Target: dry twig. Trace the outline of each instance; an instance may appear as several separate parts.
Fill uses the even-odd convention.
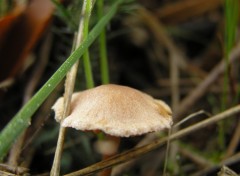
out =
[[[164,139],[157,140],[145,146],[130,150],[121,154],[117,155],[114,156],[106,160],[97,163],[78,171],[68,174],[64,175],[66,176],[87,175],[97,172],[106,168],[112,167],[113,166],[130,160],[143,155],[144,154],[149,152],[161,146],[167,142],[167,140],[175,140],[180,138],[188,134],[195,132],[195,131],[217,122],[226,118],[237,114],[240,113],[240,105],[231,108],[225,111],[214,116],[182,130],[175,133],[168,137],[162,138]]]
[[[225,159],[229,157],[234,154],[235,151],[239,143],[240,139],[240,120],[238,120],[238,123],[235,131],[228,147],[226,151],[226,155],[224,157]]]
[[[41,47],[40,52],[39,63],[37,63],[36,67],[33,71],[33,73],[26,87],[26,89],[24,93],[24,97],[23,104],[25,104],[32,96],[33,95],[36,88],[47,65],[49,57],[50,51],[50,46],[52,43],[52,36],[50,32],[49,32]],[[10,154],[8,160],[8,164],[13,166],[17,166],[19,163],[18,164],[19,157],[22,151],[22,147],[24,144],[24,143],[26,136],[26,129],[19,137],[16,141],[12,147],[11,151],[10,149]]]
[[[231,157],[227,159],[216,165],[212,166],[211,166],[200,171],[192,175],[195,176],[199,176],[206,175],[206,174],[211,172],[215,170],[220,168],[221,166],[225,165],[229,165],[237,162],[240,161],[240,152]]]
[[[217,79],[224,71],[226,67],[226,62],[225,64],[224,58],[209,74],[196,88],[189,93],[189,95],[182,100],[178,109],[176,113],[178,115],[177,118],[179,119],[183,118],[186,114],[198,100],[199,99],[204,95],[209,88]],[[229,63],[234,63],[238,58],[239,60],[240,52],[240,42],[238,42],[238,43],[233,49],[229,57]]]
[[[211,12],[221,6],[221,0],[200,0],[196,1],[188,0],[183,0],[181,1],[177,1],[173,3],[169,3],[161,8],[159,9],[155,12],[157,17],[168,23],[175,23],[185,21],[189,19],[189,18],[193,18],[202,15],[207,12]]]

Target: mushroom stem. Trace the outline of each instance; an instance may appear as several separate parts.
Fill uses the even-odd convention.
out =
[[[108,159],[109,158],[117,154],[118,152],[118,150],[120,142],[120,137],[113,136],[107,135],[106,135],[104,140],[112,142],[113,145],[112,146],[116,148],[112,149],[113,152],[109,153],[110,154],[104,153],[102,153],[102,160]],[[110,176],[112,171],[112,168],[107,168],[109,169],[106,169],[102,171],[97,175],[99,176]]]

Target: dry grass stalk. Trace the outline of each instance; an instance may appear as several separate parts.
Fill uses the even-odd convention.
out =
[[[207,126],[218,122],[228,117],[235,115],[234,117],[237,117],[236,114],[240,113],[240,105],[231,108],[227,110],[212,117],[202,121],[194,125],[188,127],[171,135],[171,136],[163,138],[164,139],[157,140],[147,145],[134,149],[128,151],[110,158],[101,162],[99,162],[83,169],[69,174],[64,175],[68,176],[85,175],[92,174],[101,170],[111,167],[115,165],[120,164],[125,162],[143,155],[144,154],[149,152],[161,146],[167,142],[167,140],[175,140],[194,132]]]
[[[240,161],[240,152],[236,154],[231,157],[229,157],[229,158],[225,160],[220,163],[213,166],[208,167],[198,172],[193,174],[192,176],[199,176],[206,175],[206,174],[211,172],[212,171],[217,170],[215,169],[219,169],[224,165],[229,165]]]
[[[234,154],[235,151],[239,143],[240,139],[240,120],[239,120],[236,128],[232,138],[228,147],[226,151],[226,155],[223,157],[226,159]]]
[[[165,22],[170,23],[176,23],[186,21],[190,19],[188,18],[194,18],[198,16],[202,16],[204,13],[211,12],[219,7],[220,7],[221,3],[222,3],[221,0],[200,0],[196,1],[188,0],[181,0],[183,1],[178,1],[171,3],[169,3],[161,8],[160,8],[155,12],[157,17],[161,19]]]
[[[222,60],[209,74],[202,82],[185,97],[181,102],[176,114],[178,114],[177,118],[179,119],[183,118],[186,114],[201,97],[206,93],[209,88],[218,78],[224,71],[226,67],[226,65],[224,59],[222,59]],[[240,54],[240,42],[238,41],[237,45],[234,47],[229,57],[229,63],[231,64],[233,63],[239,58]]]
[[[50,46],[52,43],[52,37],[51,32],[49,32],[40,49],[40,53],[41,53],[39,57],[39,62],[33,71],[33,73],[26,87],[26,89],[24,93],[24,97],[23,104],[27,103],[27,102],[32,96],[43,74],[48,62],[50,51]],[[12,148],[10,151],[8,159],[8,164],[14,166],[20,165],[19,164],[19,158],[23,149],[22,148],[26,139],[26,131],[28,130],[25,130],[19,137],[16,141],[12,147]]]

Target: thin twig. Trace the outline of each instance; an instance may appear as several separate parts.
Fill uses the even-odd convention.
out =
[[[177,61],[179,57],[179,53],[178,50],[173,47],[170,51],[169,49],[170,59],[170,72],[171,86],[172,108],[173,112],[177,112],[176,111],[177,107],[178,108],[180,100],[179,79],[179,66]],[[166,152],[166,161],[165,159],[166,166],[165,164],[163,175],[166,175],[166,171],[168,163],[168,153],[169,155],[169,159],[171,163],[177,163],[176,158],[176,157],[178,150],[178,145],[174,142],[170,143],[172,141],[169,141],[168,148],[169,148],[169,152],[170,153]],[[174,174],[176,174],[179,172],[179,168],[177,164],[175,164],[175,167]],[[169,136],[170,134],[175,132],[178,131],[178,128],[174,128],[174,129],[169,130]],[[173,114],[173,119],[175,118],[176,114],[174,113]]]
[[[186,148],[185,146],[179,145],[179,152],[184,156],[188,158],[202,168],[209,167],[209,166],[213,166],[213,163],[208,160],[202,156],[193,151],[190,151],[192,150]]]
[[[209,117],[210,117],[210,114],[203,110],[199,110],[201,111],[198,111],[194,113],[191,114],[180,121],[175,124],[174,124],[173,128],[177,127],[181,125],[187,121],[199,115],[205,114],[206,115]]]
[[[224,71],[226,65],[223,59],[209,74],[196,88],[189,93],[189,95],[182,100],[176,114],[178,114],[177,118],[180,119],[185,116],[187,112],[191,109],[195,102],[198,102],[198,98],[199,100],[206,92],[209,88],[217,79]],[[229,57],[229,63],[232,63],[239,59],[240,53],[240,42],[239,40],[235,48],[234,47]]]
[[[6,171],[6,175],[9,176],[11,172],[12,174],[13,172],[13,175],[17,174],[18,175],[23,175],[27,173],[28,171],[29,173],[29,169],[27,168],[21,167],[17,167],[9,165],[4,164],[0,164],[0,171],[4,171],[5,173]],[[0,172],[0,175],[2,176],[2,173]]]
[[[226,153],[224,157],[225,158],[227,158],[234,154],[234,152],[236,149],[239,143],[240,139],[240,120],[238,120],[238,123],[236,128],[234,129],[236,129],[231,140],[229,145],[226,151]]]
[[[177,48],[172,40],[166,33],[166,31],[164,27],[154,15],[154,14],[143,8],[139,8],[138,13],[140,18],[143,22],[151,31],[156,39],[157,42],[163,44],[161,45],[165,46],[171,56],[169,57],[178,58],[176,59],[175,60],[177,65],[181,68],[186,68],[187,64],[183,55],[183,54],[180,49]]]
[[[226,118],[236,114],[240,112],[240,105],[231,108],[227,110],[212,117],[202,121],[196,124],[186,128],[171,135],[171,136],[163,138],[164,139],[157,140],[145,146],[130,150],[121,154],[115,156],[106,160],[99,162],[83,169],[69,174],[64,175],[66,176],[87,175],[92,174],[106,168],[125,162],[143,155],[161,146],[167,142],[167,140],[175,140],[187,135],[207,126],[215,123]],[[237,116],[232,116],[235,117]]]
[[[211,166],[198,172],[193,174],[192,176],[200,176],[208,174],[206,173],[210,173],[210,172],[215,170],[218,169],[224,165],[230,165],[239,161],[240,161],[240,152],[231,157],[225,160],[220,163],[213,166]]]
[[[239,176],[239,174],[238,174],[226,166],[222,166],[220,170],[217,174],[219,175],[217,176]]]
[[[176,112],[177,116],[175,119],[175,121],[184,117],[189,110],[199,98],[201,98],[209,88],[225,70],[225,64],[224,60],[217,65],[201,83],[194,89],[189,93],[189,95],[182,100]],[[139,12],[140,16],[142,19],[148,26],[151,30],[155,36],[157,40],[167,47],[166,48],[170,51],[173,51],[178,54],[178,64],[180,68],[184,68],[189,70],[191,69],[185,61],[184,56],[167,35],[162,35],[160,34],[164,34],[164,28],[154,16],[150,14],[147,10],[143,9],[140,9]],[[233,49],[230,54],[229,59],[229,63],[233,63],[234,62],[239,58],[240,54],[240,42],[238,41],[237,45]]]
[[[48,35],[47,35],[45,40],[40,49],[40,52],[39,61],[36,65],[33,71],[33,73],[26,87],[24,94],[23,104],[25,104],[32,96],[43,74],[48,62],[50,51],[51,46],[52,42],[52,36],[51,32],[48,32]],[[16,166],[19,164],[18,161],[22,151],[22,147],[24,143],[26,135],[26,129],[19,137],[14,144],[11,149],[9,154],[8,163],[9,165]]]
[[[112,176],[123,175],[123,172],[128,170],[136,164],[136,159],[129,161],[116,166],[117,167],[114,167],[112,172]],[[147,135],[134,147],[137,148],[143,146],[159,138],[159,135],[156,131],[155,133],[151,133]]]
[[[66,117],[69,115],[70,111],[70,104],[73,91],[75,83],[76,76],[77,72],[77,70],[79,63],[79,59],[72,67],[70,71],[68,73],[66,77],[65,85],[64,102],[64,110],[63,112],[61,121],[63,121],[65,117]],[[59,176],[60,174],[60,169],[61,155],[63,150],[64,140],[65,136],[66,128],[60,125],[60,127],[57,144],[55,154],[53,163],[52,168],[50,174],[52,176]],[[76,41],[75,39],[73,46],[73,50],[78,47],[79,47],[81,42],[83,38],[83,20],[81,19],[80,18],[79,29],[77,37],[75,36]],[[86,5],[85,0],[83,5],[82,12],[84,16]]]
[[[30,154],[31,152],[35,152],[35,146],[33,146],[33,139],[37,138],[37,137],[41,131],[44,126],[45,122],[47,121],[50,116],[50,111],[52,111],[48,108],[51,107],[59,96],[63,89],[63,81],[54,89],[56,90],[52,92],[36,114],[35,119],[32,123],[30,127],[31,128],[28,128],[27,134],[31,134],[25,142],[23,148],[22,146],[24,162],[20,164],[22,165],[21,166],[28,168],[30,166],[32,158],[34,157],[34,153]]]
[[[71,97],[73,90],[75,82],[76,72],[77,74],[77,69],[79,62],[78,60],[73,66],[67,75],[67,77],[65,82],[65,86],[64,103],[64,112],[63,112],[61,121],[69,114],[70,110],[70,105]],[[57,145],[56,149],[53,163],[50,175],[53,176],[59,176],[60,172],[60,168],[61,156],[63,150],[64,138],[66,130],[66,128],[60,125],[59,133],[58,138]],[[75,46],[74,47],[75,49]]]
[[[167,5],[163,6],[155,11],[155,16],[168,23],[172,23],[176,24],[176,23],[188,20],[189,18],[193,19],[198,16],[203,16],[201,15],[208,13],[206,12],[211,12],[218,8],[221,5],[222,1],[220,0],[203,0],[197,1],[183,0],[181,1],[172,1],[172,3],[167,3]]]
[[[153,32],[156,37],[158,42],[160,43],[164,43],[164,44],[168,51],[170,60],[170,72],[171,88],[172,106],[173,112],[176,112],[177,107],[178,109],[180,99],[179,94],[180,96],[179,83],[179,68],[181,67],[185,67],[186,63],[183,55],[180,51],[175,45],[171,38],[168,35],[168,34],[163,26],[152,13],[147,10],[143,8],[142,8],[140,9],[139,10],[139,14],[144,23],[148,25],[148,26]],[[167,165],[168,161],[168,157],[169,157],[172,163],[177,163],[176,160],[176,156],[178,149],[177,144],[176,146],[173,142],[171,145],[171,149],[169,146],[171,141],[168,141],[166,154],[164,167],[163,174],[164,176],[166,173]],[[177,128],[173,129],[169,129],[169,136],[172,132],[176,132]],[[178,172],[177,165],[175,168],[176,173]],[[168,156],[168,152],[170,149],[170,157]],[[175,113],[174,113],[173,116],[173,120],[176,115]]]

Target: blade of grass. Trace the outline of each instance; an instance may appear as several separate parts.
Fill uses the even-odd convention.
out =
[[[87,88],[92,88],[94,87],[94,83],[92,71],[90,60],[88,48],[85,53],[83,55],[83,61],[85,73]],[[91,13],[92,7],[93,9],[94,2],[89,2],[91,3],[87,3],[86,11],[87,12],[83,15],[86,16],[84,21],[83,28],[83,38],[85,39],[88,35],[88,31],[89,31],[88,27],[89,25],[89,21]]]
[[[236,38],[237,25],[238,19],[238,13],[239,1],[237,0],[225,0],[225,37],[224,35],[225,39],[225,54],[227,59],[229,54],[230,53],[232,48],[233,48]]]
[[[109,71],[108,64],[107,53],[106,42],[106,38],[105,29],[103,29],[99,37],[99,41],[100,63],[101,76],[102,84],[108,84],[109,82]],[[104,0],[98,0],[97,2],[97,6],[98,18],[101,19],[103,15],[103,8]]]
[[[81,46],[74,51],[69,57],[53,75],[32,98],[13,118],[4,129],[0,132],[0,161],[2,161],[4,157],[8,152],[10,147],[14,141],[23,131],[25,129],[30,125],[31,121],[31,117],[44,101],[60,82],[73,65],[83,54],[86,50],[93,42],[103,29],[106,26],[116,13],[119,5],[124,1],[122,0],[117,0],[111,7],[107,14],[99,21],[91,31],[88,36],[83,42]]]
[[[221,104],[221,110],[225,110],[227,108],[228,100],[228,95],[230,88],[230,79],[229,81],[230,75],[230,70],[229,55],[234,45],[236,37],[237,25],[238,9],[239,3],[238,5],[238,0],[225,0],[225,23],[224,42],[224,51],[225,65],[226,63],[223,82],[223,90]],[[225,146],[225,132],[224,125],[221,121],[221,123],[219,123],[219,133],[218,137],[219,145],[222,150],[224,150]]]
[[[236,35],[238,18],[238,8],[239,4],[238,0],[225,0],[225,22],[224,41],[224,57],[226,65],[225,69],[224,78],[224,84],[222,98],[222,107],[221,105],[222,110],[226,109],[227,101],[227,95],[229,87],[230,66],[229,61],[229,55],[234,45],[236,39]]]

